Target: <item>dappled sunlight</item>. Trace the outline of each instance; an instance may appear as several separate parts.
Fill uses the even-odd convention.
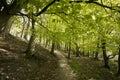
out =
[[[0,0],[0,80],[120,80],[120,22],[120,0]]]

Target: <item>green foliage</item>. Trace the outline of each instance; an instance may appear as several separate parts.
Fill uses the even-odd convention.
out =
[[[101,50],[102,44],[101,44],[103,40],[106,44],[106,49],[108,53],[117,54],[118,54],[118,50],[120,43],[120,13],[118,13],[119,10],[118,3],[120,0],[96,0],[94,1],[102,4],[100,5],[104,5],[109,6],[114,8],[111,8],[116,10],[112,11],[104,7],[99,6],[96,4],[85,3],[86,0],[83,0],[83,3],[69,3],[69,0],[61,0],[57,1],[46,10],[40,15],[39,16],[33,15],[43,10],[51,1],[52,0],[29,0],[28,4],[25,7],[25,1],[21,0],[19,3],[22,7],[23,12],[27,14],[30,18],[34,18],[35,20],[35,29],[36,43],[40,42],[44,44],[50,43],[48,44],[51,45],[53,41],[56,44],[61,44],[62,48],[65,45],[70,46],[72,51],[76,50],[76,43],[79,48],[80,52],[84,52],[87,56],[89,52],[90,58],[94,52],[98,51],[98,47],[99,49],[99,53],[102,52],[102,48]],[[87,62],[81,63],[79,62],[83,62],[78,60],[73,61],[70,61],[69,63],[73,69],[77,72],[80,78],[80,80],[109,80],[107,79],[103,79],[102,75],[104,77],[107,73],[111,78],[111,79],[115,80],[113,77],[113,73],[111,73],[107,70],[101,69],[99,71],[98,65],[102,63],[101,62],[95,63],[96,66],[95,68],[94,65],[89,63],[94,63],[93,61],[91,62],[87,58]],[[21,28],[23,21],[19,16],[16,20],[13,25],[16,26],[17,30],[20,33],[22,33]],[[29,33],[26,34],[29,35],[32,31],[33,30],[29,30]],[[96,73],[94,74],[91,73],[91,70]],[[31,20],[30,22],[30,27],[31,25]],[[99,43],[99,46],[96,45]],[[86,73],[83,72],[86,71]]]
[[[36,22],[35,26],[36,30],[36,33],[37,37],[43,38],[44,41],[46,39],[50,41],[50,42],[53,41],[56,43],[62,43],[68,45],[69,45],[70,42],[71,44],[72,49],[75,49],[75,44],[76,42],[79,46],[81,51],[85,50],[86,53],[90,51],[96,51],[97,46],[96,48],[97,43],[100,43],[102,42],[100,41],[104,39],[106,40],[106,44],[107,50],[116,54],[117,53],[117,49],[120,43],[119,39],[120,39],[119,35],[120,29],[120,22],[119,24],[120,17],[119,13],[115,12],[117,11],[112,11],[108,9],[101,7],[95,4],[86,4],[85,2],[86,0],[83,1],[83,3],[69,3],[69,0],[60,0],[56,2],[51,6],[41,15],[37,17],[34,17]],[[37,13],[41,10],[52,1],[50,0],[44,0],[46,1],[40,0],[29,0],[25,8],[24,6],[23,8],[28,15],[32,15],[33,13]],[[105,1],[105,0],[101,2],[105,5],[110,6],[108,5],[117,6],[115,5],[119,3],[118,2],[113,0],[109,0]],[[26,0],[22,0],[18,3],[20,4],[24,4]],[[18,22],[17,20],[14,24],[16,24],[16,22],[19,24],[21,24],[20,18]],[[96,2],[100,2],[100,0],[95,0]],[[100,44],[100,48],[101,46],[101,44]]]

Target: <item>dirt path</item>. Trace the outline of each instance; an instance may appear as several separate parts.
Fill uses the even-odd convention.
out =
[[[38,46],[38,48],[36,52],[36,56],[32,57],[25,57],[25,53],[24,52],[27,46],[27,43],[11,35],[7,37],[7,39],[0,38],[0,80],[77,80],[76,77],[75,73],[73,73],[72,69],[70,67],[67,62],[67,60],[60,52],[56,51],[55,50],[57,58],[50,55],[48,50],[40,46]]]
[[[59,59],[58,63],[59,61],[60,71],[60,76],[61,80],[77,80],[77,76],[76,75],[73,71],[68,63],[68,62],[64,55],[59,52],[60,51],[55,51],[55,53],[58,59]]]

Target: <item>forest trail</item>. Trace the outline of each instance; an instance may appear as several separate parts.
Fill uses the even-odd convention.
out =
[[[60,52],[56,50],[55,53],[56,57],[60,60],[58,60],[60,69],[60,76],[61,80],[77,80],[77,76],[71,68],[70,65],[69,65],[67,60],[65,56]]]
[[[38,56],[27,58],[25,56],[24,50],[25,52],[27,45],[27,43],[18,38],[15,37],[11,35],[10,35],[5,39],[1,37],[0,38],[0,80],[77,80],[76,76],[73,72],[69,65],[68,66],[68,62],[64,55],[59,52],[60,51],[55,51],[56,55],[56,57],[51,56],[48,50],[40,46],[38,46],[37,52],[33,52]]]

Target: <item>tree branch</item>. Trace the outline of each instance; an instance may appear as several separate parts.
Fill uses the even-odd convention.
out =
[[[42,9],[42,10],[35,14],[32,15],[37,16],[38,16],[45,12],[49,7],[57,1],[60,1],[58,0],[54,0],[51,2]],[[18,15],[27,16],[28,18],[28,14],[26,14],[19,12],[20,13],[16,15]]]
[[[113,54],[115,55],[112,54],[110,55],[108,55],[108,59],[112,59],[118,54]]]
[[[113,6],[108,6],[95,1],[96,0],[92,0],[86,1],[80,0],[78,1],[69,1],[69,3],[74,3],[72,2],[78,3],[83,2],[91,4],[95,4],[102,7],[107,8],[111,10],[118,10],[116,11],[120,13],[120,10],[115,9],[115,7]],[[119,7],[119,6],[118,5],[118,7]]]
[[[43,13],[53,4],[57,1],[60,1],[58,0],[54,0],[47,5],[40,11],[35,15],[38,16]]]

